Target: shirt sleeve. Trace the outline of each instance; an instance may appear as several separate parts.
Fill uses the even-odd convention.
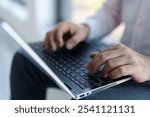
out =
[[[89,39],[92,39],[102,37],[108,34],[115,28],[120,24],[121,20],[121,9],[122,5],[121,5],[123,0],[107,0],[104,4],[103,8],[98,11],[95,16],[91,17],[88,18],[84,23],[89,26],[91,30],[90,32]]]

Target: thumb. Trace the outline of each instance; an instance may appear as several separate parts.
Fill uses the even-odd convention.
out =
[[[72,49],[76,46],[82,41],[80,36],[76,35],[74,36],[68,40],[68,42],[66,44],[67,49],[71,50]]]

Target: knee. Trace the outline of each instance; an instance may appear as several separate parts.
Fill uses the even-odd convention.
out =
[[[10,75],[11,79],[14,79],[12,80],[17,79],[17,80],[23,78],[22,76],[25,75],[27,75],[23,73],[26,73],[27,70],[30,71],[30,69],[32,66],[31,67],[29,60],[28,62],[28,58],[27,60],[26,57],[20,53],[18,51],[14,56],[11,67],[11,71]]]
[[[25,60],[25,58],[21,53],[17,52],[16,52],[13,59],[12,64],[13,65],[18,65],[16,66],[23,64]]]
[[[36,69],[35,65],[27,58],[22,54],[18,52],[14,55],[14,56],[11,67],[11,73],[15,73],[14,74],[21,72],[23,73],[27,72],[31,72]]]
[[[30,63],[27,58],[23,55],[21,53],[17,52],[14,56],[12,61],[11,70],[12,71],[18,71],[23,70],[30,65]]]
[[[13,79],[11,82],[13,81],[13,82],[18,80],[19,77],[20,79],[20,74],[23,73],[24,69],[24,65],[25,57],[20,53],[19,52],[15,53],[15,54],[12,61],[11,69],[10,78]]]

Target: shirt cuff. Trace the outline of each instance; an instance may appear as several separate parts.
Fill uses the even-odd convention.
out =
[[[89,40],[90,40],[101,37],[102,36],[101,33],[102,29],[101,31],[102,26],[101,28],[100,23],[98,23],[98,21],[93,18],[89,18],[83,23],[89,26],[90,28],[90,33],[88,39]]]

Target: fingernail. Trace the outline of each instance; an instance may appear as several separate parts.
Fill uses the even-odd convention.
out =
[[[55,52],[57,48],[56,48],[55,44],[52,48],[53,51]]]
[[[67,45],[67,49],[71,50],[73,47],[74,46],[70,43],[68,44]]]

